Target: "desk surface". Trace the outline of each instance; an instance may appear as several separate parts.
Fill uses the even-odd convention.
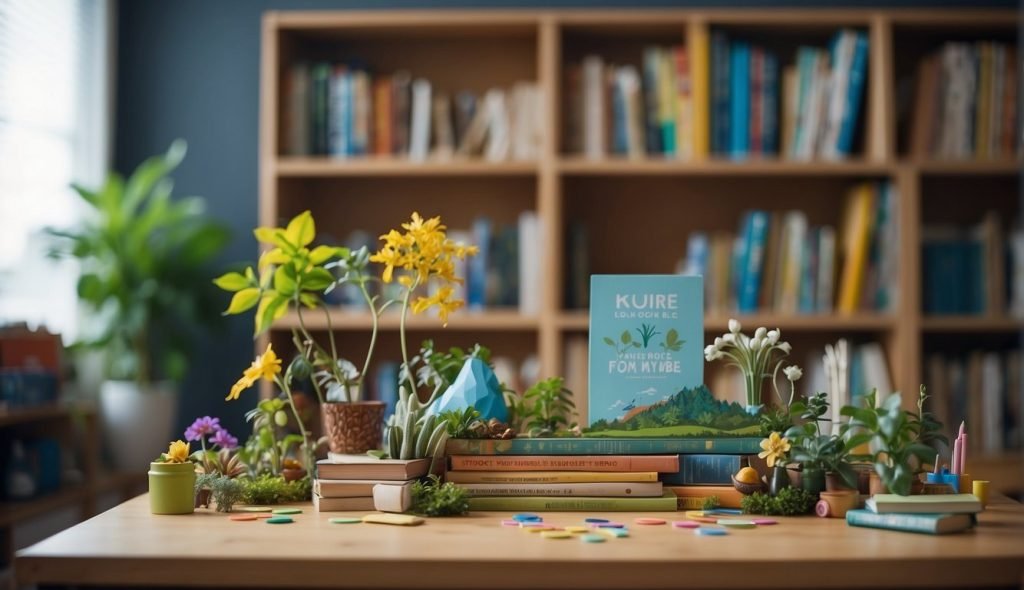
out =
[[[645,588],[892,587],[1018,586],[1024,582],[1024,506],[1000,498],[982,515],[974,532],[943,536],[920,535],[851,527],[841,520],[812,517],[779,518],[779,525],[734,531],[723,537],[697,537],[690,530],[630,524],[631,537],[587,545],[578,539],[554,540],[498,524],[508,514],[476,513],[466,517],[430,519],[420,527],[330,524],[327,519],[340,513],[318,514],[307,505],[293,524],[269,525],[262,521],[233,523],[226,515],[205,510],[186,516],[152,516],[145,496],[140,496],[18,553],[15,566],[18,580],[24,584],[175,585],[266,587],[497,588],[534,587],[557,588]],[[569,525],[600,514],[545,513],[546,522]],[[629,523],[642,514],[618,513],[602,515]],[[682,519],[683,513],[661,513],[661,518]]]

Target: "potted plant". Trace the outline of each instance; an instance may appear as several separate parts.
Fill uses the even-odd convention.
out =
[[[886,397],[880,405],[876,405],[877,390],[864,397],[864,407],[845,406],[841,410],[841,414],[850,418],[850,426],[853,431],[849,444],[853,447],[869,442],[873,452],[855,458],[872,462],[879,481],[889,492],[909,496],[916,483],[920,484],[919,475],[924,465],[935,457],[937,443],[948,444],[948,439],[941,434],[942,424],[936,420],[932,414],[924,411],[924,404],[928,397],[923,384],[919,390],[916,412],[902,409],[902,399],[900,393],[896,392]]]
[[[196,419],[185,431],[185,438],[189,443],[196,442],[200,443],[200,448],[192,453],[191,461],[197,465],[196,470],[200,476],[196,481],[195,507],[208,507],[217,478],[223,477],[233,479],[245,474],[245,467],[237,454],[238,440],[220,425],[219,418],[204,416]]]
[[[857,488],[857,474],[850,463],[852,459],[851,450],[855,445],[851,445],[842,428],[839,433],[824,433],[821,424],[832,422],[828,417],[829,404],[826,393],[817,393],[806,400],[793,403],[791,407],[792,414],[799,417],[802,423],[791,427],[784,435],[792,441],[792,460],[800,465],[802,488],[816,495],[826,489],[826,473],[834,473],[850,488]]]
[[[195,466],[190,459],[188,443],[178,440],[170,443],[168,451],[150,463],[149,480],[149,493],[152,514],[191,514],[195,509],[195,483],[196,479]]]
[[[792,349],[789,343],[780,340],[781,332],[777,329],[771,330],[761,327],[756,329],[753,337],[749,337],[741,332],[741,322],[731,318],[728,323],[729,332],[720,337],[716,337],[713,343],[705,348],[705,357],[708,362],[724,358],[727,364],[734,366],[743,374],[746,398],[746,408],[749,414],[758,414],[763,407],[762,392],[765,379],[773,378]]]
[[[198,197],[171,199],[172,183],[168,176],[181,162],[186,152],[185,141],[178,140],[163,154],[144,161],[127,180],[113,172],[97,192],[77,185],[73,187],[92,212],[77,229],[49,232],[59,239],[51,255],[78,258],[82,271],[77,288],[80,299],[92,312],[86,325],[87,337],[75,346],[101,350],[106,372],[100,393],[100,410],[108,445],[117,470],[139,470],[149,462],[148,452],[170,437],[177,406],[177,386],[187,370],[190,337],[195,330],[216,320],[216,307],[206,287],[207,264],[227,242],[228,231],[203,217],[204,202]]]

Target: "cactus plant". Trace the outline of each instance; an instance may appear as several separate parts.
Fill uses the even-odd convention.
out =
[[[423,458],[436,456],[443,447],[447,436],[447,420],[439,419],[437,415],[426,416],[426,411],[438,396],[440,388],[436,388],[427,403],[421,402],[415,393],[410,394],[403,385],[399,390],[400,398],[395,411],[388,424],[388,450],[391,458],[405,460]]]

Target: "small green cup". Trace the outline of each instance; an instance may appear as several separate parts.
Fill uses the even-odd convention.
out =
[[[150,464],[149,479],[149,493],[152,514],[190,514],[194,512],[195,498],[195,466],[191,462],[181,463],[162,463],[154,462]]]

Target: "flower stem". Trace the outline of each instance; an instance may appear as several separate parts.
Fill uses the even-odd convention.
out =
[[[306,429],[294,402],[290,387],[286,385],[286,381],[279,378],[274,378],[277,384],[287,396],[289,406],[298,425],[303,442],[304,463],[308,473],[312,473],[313,466],[315,465],[314,458],[314,450],[311,446],[310,441],[310,435]],[[290,381],[290,376],[285,377]]]
[[[362,370],[358,378],[358,383],[361,384],[369,368],[375,348],[378,333],[379,321],[379,312],[375,309],[373,300],[367,290],[364,282],[359,283],[360,290],[369,307],[371,314],[372,328],[370,341]]]
[[[410,395],[416,395],[416,388],[413,376],[413,370],[408,361],[405,324],[409,302],[412,293],[418,284],[418,277],[407,289],[403,297],[400,319],[400,344],[403,362],[405,367],[410,387]]]

